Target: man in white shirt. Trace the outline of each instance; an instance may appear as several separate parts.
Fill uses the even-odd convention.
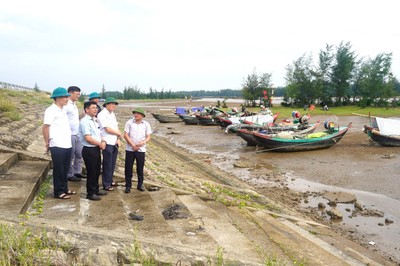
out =
[[[69,199],[71,194],[76,194],[76,192],[68,189],[68,184],[67,177],[70,166],[71,154],[72,147],[71,142],[71,132],[67,116],[63,109],[67,104],[69,95],[65,88],[58,87],[54,90],[51,97],[55,102],[45,110],[44,117],[44,121],[42,131],[45,143],[46,151],[50,151],[53,164],[53,177],[54,197],[60,199]]]
[[[68,92],[70,95],[68,102],[64,109],[68,117],[69,122],[71,131],[71,139],[72,147],[71,160],[71,164],[70,169],[68,175],[68,180],[74,182],[82,180],[80,179],[85,177],[82,173],[82,165],[83,161],[82,156],[82,144],[79,138],[79,112],[76,103],[79,99],[81,93],[81,89],[76,86],[71,86],[68,88]]]
[[[100,130],[102,139],[106,142],[106,148],[102,152],[103,157],[102,172],[102,178],[103,188],[108,191],[112,191],[115,189],[111,186],[115,186],[117,184],[113,180],[113,176],[116,164],[118,154],[118,150],[120,143],[120,139],[122,135],[118,127],[118,123],[114,111],[118,103],[114,97],[108,97],[103,105],[104,109],[97,115],[97,119],[100,126]]]
[[[143,184],[144,178],[144,167],[145,161],[146,143],[150,140],[150,136],[152,132],[149,122],[142,120],[145,116],[144,109],[138,108],[132,111],[133,115],[133,118],[127,121],[125,125],[124,132],[124,138],[127,143],[126,147],[125,166],[125,178],[126,184],[125,193],[130,193],[131,188],[132,184],[132,180],[133,172],[132,174],[133,165],[136,159],[136,171],[138,179],[137,188],[140,191],[145,191],[145,188]]]

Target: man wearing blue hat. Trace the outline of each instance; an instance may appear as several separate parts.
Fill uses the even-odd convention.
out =
[[[89,94],[89,101],[95,102],[97,105],[97,111],[96,116],[97,118],[97,114],[101,112],[102,109],[98,103],[99,102],[101,98],[100,94],[96,92],[93,92]]]
[[[125,193],[130,193],[132,185],[133,167],[135,160],[136,162],[136,171],[138,179],[137,188],[140,191],[145,191],[145,188],[143,184],[144,180],[144,167],[145,163],[146,143],[150,141],[152,131],[149,123],[143,119],[145,116],[144,110],[141,108],[137,108],[132,111],[133,115],[133,118],[128,120],[125,125],[124,132],[124,138],[127,142],[126,146],[125,169],[125,178],[126,184]]]
[[[100,126],[100,130],[102,139],[106,142],[106,148],[102,152],[103,158],[102,171],[102,176],[103,188],[108,191],[112,191],[115,189],[111,186],[116,186],[116,184],[113,180],[113,176],[116,165],[116,162],[118,154],[118,149],[120,145],[120,139],[122,135],[118,127],[118,123],[114,111],[118,103],[114,97],[108,97],[103,105],[104,109],[97,115],[98,122]]]
[[[71,194],[76,194],[76,192],[68,189],[68,182],[67,177],[70,165],[72,147],[71,140],[71,131],[67,115],[62,108],[68,104],[68,98],[70,95],[65,88],[59,87],[52,92],[51,98],[54,99],[54,103],[45,110],[43,126],[42,131],[45,143],[46,151],[50,151],[53,164],[53,177],[54,197],[60,199],[69,199]]]

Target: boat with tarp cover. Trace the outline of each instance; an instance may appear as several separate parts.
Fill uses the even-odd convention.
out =
[[[373,141],[378,144],[382,146],[391,147],[400,147],[400,120],[396,119],[383,118],[377,117],[373,117],[375,118],[371,118],[371,126],[364,125],[364,131],[369,137]]]

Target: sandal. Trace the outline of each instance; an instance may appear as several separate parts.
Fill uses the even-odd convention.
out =
[[[118,183],[117,182],[113,182],[112,181],[111,186],[118,186]]]
[[[104,188],[104,190],[109,191],[113,191],[114,189],[114,188],[110,186],[111,187]]]
[[[55,198],[60,199],[70,199],[70,196],[65,193],[60,194],[59,196],[55,196]]]
[[[77,192],[73,190],[69,190],[65,193],[68,195],[75,195],[76,193]]]

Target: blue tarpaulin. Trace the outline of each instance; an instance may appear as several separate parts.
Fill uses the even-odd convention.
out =
[[[188,109],[185,107],[176,107],[176,114],[186,114],[188,113]],[[200,107],[193,107],[189,109],[193,112],[199,111],[203,111],[204,107],[202,106],[198,106]]]

